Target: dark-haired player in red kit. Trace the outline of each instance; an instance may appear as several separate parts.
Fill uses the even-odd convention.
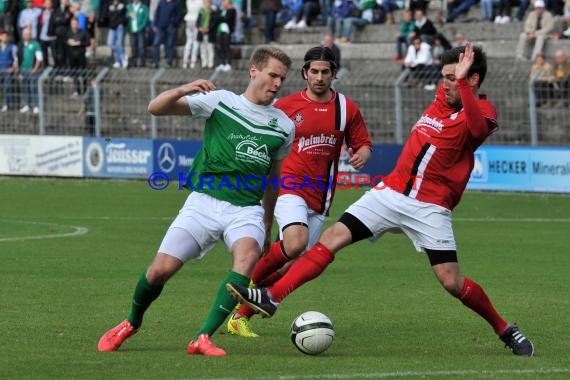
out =
[[[387,181],[388,186],[370,190],[348,208],[338,221],[323,233],[318,243],[297,260],[280,280],[268,288],[250,289],[230,282],[227,287],[232,294],[266,316],[272,316],[277,308],[277,304],[295,289],[320,275],[334,259],[334,253],[351,244],[364,239],[377,239],[386,232],[398,229],[408,236],[418,251],[426,253],[434,273],[444,288],[452,295],[487,321],[499,337],[516,355],[533,356],[534,345],[517,327],[506,322],[497,312],[481,286],[461,273],[457,258],[451,212],[460,200],[474,166],[474,152],[498,127],[495,107],[482,95],[478,95],[478,89],[483,82],[487,71],[486,57],[481,48],[468,45],[448,50],[442,57],[443,85],[437,90],[435,99],[415,124],[391,175],[401,178],[406,175],[411,179],[398,187]]]
[[[287,114],[295,123],[295,137],[290,154],[284,159],[281,171],[281,186],[274,214],[280,229],[280,240],[272,244],[267,252],[259,261],[254,269],[251,279],[254,284],[266,286],[273,284],[288,267],[288,264],[317,242],[324,222],[332,203],[337,182],[338,164],[342,146],[345,141],[349,150],[349,162],[355,170],[360,170],[370,158],[372,143],[362,116],[356,104],[346,96],[332,89],[331,85],[336,76],[335,56],[330,48],[321,46],[309,49],[304,56],[304,63],[301,73],[307,84],[303,90],[280,99],[276,101],[275,106]],[[244,337],[257,337],[250,327],[249,319],[256,311],[243,304],[227,323],[227,332]]]

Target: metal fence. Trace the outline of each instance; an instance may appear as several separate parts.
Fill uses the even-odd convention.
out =
[[[5,89],[13,95],[7,111],[0,113],[0,134],[93,135],[120,137],[190,139],[202,139],[203,121],[181,117],[153,117],[146,111],[149,100],[162,91],[199,78],[212,78],[219,88],[240,92],[246,88],[249,79],[243,63],[231,72],[214,72],[210,70],[148,69],[131,69],[127,70],[103,68],[97,70],[67,71],[47,69],[30,84],[22,75],[12,75],[9,89],[3,77],[0,84],[1,105],[6,103]],[[558,96],[546,102],[537,101],[537,87],[529,77],[530,64],[492,59],[482,90],[497,107],[501,129],[487,141],[491,144],[520,145],[568,145],[570,141],[570,98]],[[335,88],[353,99],[360,107],[374,141],[378,143],[401,143],[407,138],[409,131],[433,97],[434,91],[423,89],[431,80],[417,75],[406,77],[397,63],[383,61],[367,62],[358,61],[349,63],[350,68],[335,84]],[[297,69],[289,75],[280,96],[297,91],[303,87],[304,83]],[[37,104],[26,104],[34,100],[34,83],[37,88]],[[300,67],[300,63],[295,61],[295,67]],[[29,109],[21,109],[27,105]]]

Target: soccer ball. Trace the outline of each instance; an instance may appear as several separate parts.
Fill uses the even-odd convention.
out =
[[[319,312],[313,311],[307,311],[298,316],[293,322],[291,328],[291,340],[297,349],[306,354],[311,355],[317,355],[326,351],[331,346],[335,333],[333,325],[329,317]]]

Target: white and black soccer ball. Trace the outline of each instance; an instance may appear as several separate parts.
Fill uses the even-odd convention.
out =
[[[293,322],[291,328],[291,340],[297,349],[306,354],[311,355],[317,355],[326,351],[332,344],[335,333],[333,325],[329,317],[319,312],[313,311],[307,311],[298,316]]]

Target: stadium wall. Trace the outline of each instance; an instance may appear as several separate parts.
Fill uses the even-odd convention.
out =
[[[0,135],[0,175],[109,178],[147,179],[150,186],[158,190],[161,186],[152,186],[151,180],[164,185],[183,177],[190,167],[201,145],[200,141],[178,140],[162,140],[119,138],[113,139],[61,136]],[[570,193],[570,148],[555,147],[483,146],[475,152],[475,165],[467,189],[478,190],[522,191]],[[376,144],[373,148],[372,159],[362,172],[355,172],[348,163],[348,153],[343,149],[338,171],[355,187],[364,187],[376,182],[392,170],[402,147],[397,144]]]

